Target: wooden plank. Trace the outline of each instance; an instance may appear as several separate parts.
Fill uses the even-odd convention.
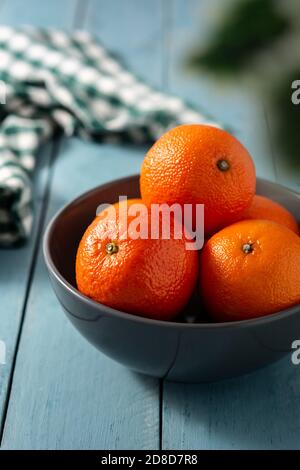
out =
[[[158,381],[140,377],[113,362],[97,351],[81,337],[73,328],[62,312],[50,286],[41,252],[30,293],[22,336],[20,345],[3,441],[3,448],[58,449],[72,448],[83,449],[101,448],[122,449],[157,448],[159,439],[159,422]],[[47,220],[62,205],[85,190],[115,178],[139,171],[141,156],[139,149],[123,149],[107,145],[101,146],[71,139],[60,154],[55,166]]]
[[[6,343],[6,365],[0,365],[0,423],[1,425],[6,403],[6,399],[11,375],[20,325],[22,318],[24,301],[26,297],[27,290],[30,274],[30,268],[36,242],[38,235],[38,228],[43,206],[43,199],[47,182],[49,170],[49,163],[52,150],[50,144],[39,156],[40,165],[38,165],[35,175],[34,197],[35,217],[34,229],[29,242],[24,246],[18,249],[2,249],[0,253],[0,286],[1,308],[0,339]]]
[[[145,80],[151,85],[161,87],[162,81],[163,66],[162,55],[163,46],[162,41],[162,17],[161,0],[153,0],[150,2],[138,0],[131,0],[124,2],[117,0],[91,0],[87,16],[86,27],[100,38],[104,45],[108,47],[111,51],[116,52],[130,69],[136,74]]]
[[[0,430],[2,428],[10,382],[17,345],[20,326],[22,322],[24,304],[27,294],[33,257],[37,240],[40,236],[39,225],[43,213],[44,197],[47,186],[51,156],[55,150],[50,143],[40,152],[34,180],[34,195],[35,221],[33,233],[28,243],[21,248],[0,251],[0,286],[1,308],[0,339],[6,343],[6,365],[0,365]],[[59,0],[53,1],[48,9],[41,2],[34,0],[29,0],[24,8],[24,3],[19,0],[7,1],[3,0],[0,5],[1,22],[13,26],[29,22],[33,25],[48,26],[52,25],[69,27],[74,13],[75,2],[68,0],[62,6]]]
[[[25,24],[46,27],[54,27],[68,29],[72,27],[76,10],[78,4],[78,0],[64,0],[63,2],[58,0],[52,0],[46,4],[37,0],[27,0],[26,3],[21,0],[2,0],[3,3],[1,9],[1,23],[16,26]]]
[[[283,448],[299,448],[300,415],[299,410],[299,375],[288,357],[281,362],[248,376],[216,384],[191,385],[164,383],[163,395],[162,449],[202,449]],[[222,3],[218,0],[189,1],[176,0],[169,2],[165,10],[165,23],[168,28],[166,35],[165,61],[168,65],[167,80],[168,89],[183,96],[208,110],[216,117],[233,128],[236,134],[249,149],[255,159],[258,175],[272,180],[276,178],[270,142],[263,110],[251,94],[247,94],[247,90],[235,85],[231,88],[204,75],[197,78],[187,75],[182,65],[185,55],[198,36],[200,42],[209,28],[208,22],[216,16]]]
[[[292,365],[290,356],[276,364],[244,377],[213,384],[194,385],[166,384],[164,392],[163,448],[168,449],[274,449],[299,449],[300,415],[299,396],[300,376],[296,366]]]
[[[159,447],[159,381],[138,376],[116,364],[91,347],[73,328],[65,318],[50,287],[41,252],[39,252],[38,262],[28,300],[24,325],[17,358],[13,384],[2,443],[3,448],[58,449],[70,448],[79,449],[105,448],[110,449],[154,449]],[[139,171],[144,151],[139,148],[128,146],[98,145],[71,139],[60,153],[55,165],[46,220],[63,204],[84,191],[109,180],[134,173]],[[113,8],[125,15],[124,1],[112,2],[93,2],[89,10],[93,23],[93,27],[88,23],[89,29],[99,34],[104,43],[113,42],[113,49],[122,54],[134,69],[139,71],[145,68],[148,60],[159,70],[161,65],[161,55],[152,56],[151,48],[146,46],[140,51],[135,47],[136,22],[141,30],[146,31],[145,43],[152,43],[155,50],[159,50],[160,35],[153,34],[153,28],[157,28],[156,23],[138,7],[136,14],[126,15],[126,34],[122,33],[113,15]],[[124,49],[124,40],[134,46]],[[109,28],[106,23],[110,19]]]

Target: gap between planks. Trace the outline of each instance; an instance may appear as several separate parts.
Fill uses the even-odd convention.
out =
[[[51,143],[52,146],[49,163],[48,174],[39,220],[37,224],[37,234],[32,254],[32,258],[30,263],[29,272],[24,299],[18,333],[13,356],[11,370],[9,378],[6,397],[3,412],[2,421],[0,429],[0,448],[1,448],[5,425],[9,405],[9,401],[12,387],[15,367],[24,323],[28,299],[32,280],[36,265],[38,253],[42,237],[44,223],[48,205],[49,198],[55,160],[57,155],[58,155],[61,144],[61,138],[58,138]]]
[[[173,14],[172,14],[174,5],[172,0],[161,0],[161,22],[162,58],[162,70],[161,85],[162,89],[165,93],[169,93],[170,79],[169,71],[170,67],[170,52],[171,54],[170,41],[172,40],[173,28],[174,30]],[[163,428],[164,424],[164,397],[165,379],[163,378],[159,380],[159,450],[162,451],[163,449],[163,440],[164,432]]]
[[[12,363],[8,383],[6,396],[4,404],[3,413],[0,422],[0,447],[1,449],[5,427],[13,381],[16,362],[26,314],[26,310],[33,277],[38,257],[38,253],[42,239],[43,230],[49,201],[52,180],[55,162],[62,144],[62,136],[54,136],[53,140],[48,144],[52,146],[51,148],[47,179],[42,203],[37,224],[36,238],[34,244],[31,261],[29,267],[29,274],[27,279],[24,299],[21,314],[18,333],[13,353]],[[83,25],[89,6],[89,0],[77,0],[75,8],[74,17],[72,23],[72,29],[76,29]],[[3,6],[6,0],[0,0],[0,11]]]

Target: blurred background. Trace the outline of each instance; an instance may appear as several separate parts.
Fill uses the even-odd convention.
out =
[[[213,14],[210,28],[203,42],[199,39],[196,43],[193,51],[188,58],[188,63],[190,67],[199,77],[206,72],[214,79],[220,79],[223,83],[227,82],[231,86],[235,86],[239,83],[243,83],[244,87],[253,90],[264,110],[274,151],[286,166],[299,170],[300,166],[299,146],[300,130],[299,108],[291,100],[293,81],[300,77],[300,50],[299,46],[300,32],[300,3],[296,0],[233,0],[222,2],[217,2],[219,9]],[[213,9],[212,3],[209,8]]]
[[[36,0],[29,0],[25,11],[23,1],[15,0],[9,5],[8,0],[0,0],[0,19],[2,14],[3,22],[14,26],[25,24],[36,26],[60,28],[68,31],[80,28],[95,34],[108,50],[115,53],[118,58],[128,66],[130,70],[149,84],[165,92],[183,97],[192,105],[218,121],[237,136],[249,149],[257,165],[258,174],[298,187],[300,167],[300,158],[298,154],[300,134],[299,106],[292,103],[292,83],[300,77],[300,2],[296,0],[158,0],[150,2],[146,0],[110,1],[108,6],[103,0],[64,0],[60,2],[60,16],[57,11],[58,2],[47,2],[41,8]]]
[[[194,106],[220,122],[242,140],[255,158],[258,174],[298,189],[300,182],[300,157],[298,152],[300,141],[300,107],[292,103],[292,83],[300,77],[300,2],[295,0],[162,0],[153,2],[141,1],[120,2],[112,0],[109,7],[104,8],[102,2],[90,1],[81,5],[81,12],[78,16],[78,25],[96,33],[106,46],[121,56],[131,69],[150,84],[170,93],[183,97]]]

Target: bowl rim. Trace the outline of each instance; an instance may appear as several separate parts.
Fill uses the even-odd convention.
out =
[[[52,216],[44,232],[43,241],[43,253],[45,262],[49,272],[54,276],[61,286],[80,301],[97,310],[99,309],[99,315],[104,312],[120,319],[156,326],[179,329],[214,329],[253,327],[260,325],[265,325],[273,322],[293,315],[299,312],[300,303],[287,309],[281,310],[268,315],[242,320],[224,322],[206,323],[184,323],[173,321],[158,320],[136,315],[112,308],[94,300],[84,295],[64,278],[57,268],[51,256],[50,243],[52,233],[57,222],[63,215],[65,211],[69,210],[72,206],[79,203],[101,189],[104,190],[110,187],[112,183],[118,184],[134,179],[139,178],[139,174],[135,174],[125,177],[115,179],[101,185],[96,186],[73,199],[67,203]],[[282,185],[260,177],[256,177],[259,182],[272,185],[300,198],[300,193],[293,190]]]

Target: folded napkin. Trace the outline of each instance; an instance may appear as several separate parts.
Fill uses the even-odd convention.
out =
[[[194,110],[177,97],[169,96],[151,88],[133,75],[91,35],[84,31],[78,31],[68,34],[63,31],[28,27],[14,28],[3,26],[0,30],[0,240],[0,246],[12,246],[25,240],[30,234],[32,223],[32,191],[30,177],[35,165],[35,157],[40,144],[60,129],[68,136],[75,135],[99,141],[105,140],[144,143],[153,141],[169,128],[182,123],[203,122],[215,125],[208,117]]]

